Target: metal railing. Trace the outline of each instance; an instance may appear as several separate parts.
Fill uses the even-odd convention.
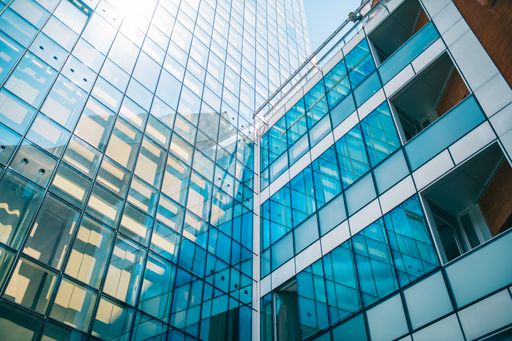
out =
[[[336,53],[352,38],[356,35],[373,14],[383,9],[389,12],[385,4],[386,0],[382,0],[375,2],[371,0],[364,0],[356,10],[350,13],[347,19],[316,49],[297,70],[290,75],[272,94],[266,101],[257,108],[253,115],[255,122],[256,130],[260,130],[260,127],[268,125],[268,121],[274,112],[286,103],[297,92],[298,88],[302,87],[307,81],[311,79],[315,70],[322,73],[321,67]],[[281,97],[277,96],[282,93]],[[293,83],[290,87],[291,81]]]

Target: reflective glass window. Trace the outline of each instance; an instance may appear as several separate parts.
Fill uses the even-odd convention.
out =
[[[134,316],[133,309],[123,306],[104,297],[102,297],[99,302],[92,328],[92,335],[104,339],[121,339],[128,338],[129,336]]]
[[[351,90],[348,76],[344,60],[342,60],[327,73],[324,78],[325,85],[327,92],[327,96],[330,108],[332,108],[347,95],[348,95]]]
[[[115,119],[115,114],[100,103],[92,98],[91,97],[88,101],[75,130],[75,134],[93,146],[103,152],[104,149]]]
[[[27,134],[27,138],[48,152],[59,158],[63,153],[70,135],[68,132],[54,122],[43,115],[39,114],[36,118]]]
[[[355,126],[345,135],[336,142],[336,147],[342,181],[344,188],[350,185],[354,182],[370,169],[368,158],[364,144],[361,130],[359,126]]]
[[[371,304],[381,298],[386,296],[398,288],[398,284],[385,230],[383,225],[383,221],[379,219],[356,235],[352,239],[360,287],[363,303],[365,307]]]
[[[341,192],[341,180],[337,161],[335,148],[331,147],[313,162],[311,165],[313,172],[314,183],[317,208],[321,207]]]
[[[98,289],[107,265],[107,258],[110,253],[114,237],[114,232],[103,226],[99,223],[89,217],[85,216],[82,220],[75,239],[74,239],[67,264],[65,270],[66,274],[75,278],[86,284]]]
[[[22,135],[27,129],[35,114],[35,110],[20,99],[3,88],[0,91],[0,121]]]
[[[144,265],[145,251],[140,247],[119,236],[118,236],[115,243],[105,279],[103,290],[106,293],[122,301],[132,305],[134,304],[141,284],[141,279]]]
[[[375,66],[370,50],[368,42],[366,39],[364,39],[346,55],[345,60],[349,76],[350,81],[353,89],[358,86],[369,74],[375,70]]]
[[[16,148],[20,141],[21,137],[17,134],[2,124],[0,124],[0,165],[7,165],[7,164],[14,152]]]
[[[51,177],[57,161],[50,155],[41,150],[31,143],[26,140],[20,146],[11,163],[11,167],[19,173],[39,185],[46,187]]]
[[[24,253],[56,269],[60,269],[62,267],[74,233],[77,227],[80,213],[67,204],[56,198],[51,195],[47,195],[32,226],[30,233],[23,250]]]
[[[23,241],[27,230],[31,223],[43,194],[42,189],[16,175],[11,171],[7,171],[0,182],[0,241],[5,244],[19,249]]]
[[[160,222],[156,222],[155,226],[152,234],[150,248],[158,254],[163,257],[171,261],[176,262],[180,243],[180,235]]]
[[[32,310],[45,314],[56,283],[56,274],[24,258],[20,258],[17,263],[2,296],[5,299],[15,302]]]
[[[298,175],[290,181],[290,186],[292,214],[291,219],[294,227],[298,225],[306,218],[316,210],[315,197],[314,198],[313,180],[311,168],[307,167]]]
[[[27,340],[32,340],[36,338],[43,326],[43,319],[35,315],[13,306],[4,302],[0,302],[0,329],[4,332],[3,338],[8,341]]]
[[[62,163],[59,167],[53,180],[50,189],[52,193],[56,194],[62,198],[80,208],[83,206],[86,197],[92,186],[92,182],[86,177],[75,171],[71,168]]]
[[[134,166],[136,157],[142,137],[142,134],[122,119],[118,118],[113,130],[105,153],[107,155],[127,169],[132,170]]]
[[[91,178],[95,175],[99,165],[101,154],[95,149],[77,137],[73,136],[68,144],[67,148],[62,159],[84,174]]]
[[[169,154],[169,155],[165,169],[165,174],[163,179],[162,188],[162,193],[166,194],[171,198],[179,203],[184,205],[187,193],[187,189],[189,184],[189,179],[190,169],[183,162],[176,158],[173,154]]]
[[[96,301],[97,294],[93,291],[64,278],[60,283],[49,316],[70,326],[79,330],[87,332],[92,316],[92,314]]]
[[[86,97],[86,93],[64,77],[60,75],[52,88],[41,109],[41,111],[54,120],[68,129],[73,129],[85,103]]]
[[[30,44],[33,38],[37,33],[37,29],[27,21],[10,8],[6,8],[0,17],[0,27],[2,27],[2,31],[4,32],[14,39],[20,44],[26,47]]]
[[[49,90],[57,74],[53,69],[30,52],[27,52],[12,73],[5,84],[5,88],[9,90],[34,107],[38,108]]]
[[[92,192],[89,198],[87,206],[86,211],[96,218],[112,227],[116,227],[120,217],[121,208],[122,210],[123,201],[117,197],[107,190],[103,189],[100,185],[95,184]]]
[[[17,43],[6,35],[0,32],[0,49],[3,53],[0,57],[0,83],[1,85],[17,61],[20,57],[23,51],[22,47]]]
[[[116,163],[111,160],[107,157],[104,157],[99,171],[97,177],[97,182],[100,183],[113,192],[121,197],[125,197],[128,190],[129,183],[130,179],[130,174],[123,168]]]
[[[158,188],[162,179],[164,167],[167,156],[165,150],[161,148],[149,139],[145,137],[142,143],[134,172],[142,179],[154,186]]]
[[[149,216],[143,213],[129,204],[126,204],[121,221],[119,226],[119,230],[124,234],[129,237],[133,240],[145,245],[149,244],[149,237],[153,223],[153,219]]]
[[[376,165],[399,147],[400,143],[395,127],[395,125],[388,106],[386,102],[384,102],[361,122],[361,128],[363,132],[365,143],[367,149],[370,162],[372,166]]]
[[[174,284],[175,266],[169,262],[157,256],[149,254],[144,274],[143,282],[138,307],[143,311],[159,319],[166,321],[169,316],[171,310],[172,288]]]

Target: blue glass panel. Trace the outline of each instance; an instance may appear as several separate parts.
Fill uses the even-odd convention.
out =
[[[345,206],[344,198],[343,194],[339,194],[336,198],[332,200],[327,204],[319,211],[320,231],[321,235],[324,235],[345,220],[347,217]]]
[[[292,233],[289,233],[277,242],[271,246],[271,258],[272,270],[274,270],[283,264],[288,260],[294,256],[293,237]]]
[[[301,136],[305,134],[307,130],[306,116],[305,114],[304,101],[302,98],[294,107],[287,112],[285,116],[286,118],[286,123],[288,143],[289,146],[299,139]]]
[[[167,320],[169,316],[171,305],[172,291],[172,287],[174,283],[175,266],[163,259],[150,254],[147,260],[141,292],[138,305],[138,308],[147,313],[161,320]]]
[[[398,289],[398,284],[387,239],[383,221],[379,219],[352,238],[361,292],[364,306],[366,307],[381,298]]]
[[[361,309],[361,305],[354,259],[350,242],[345,242],[323,258],[325,273],[325,281],[329,311],[331,325],[351,315]]]
[[[405,148],[410,165],[413,171],[418,168],[434,156],[470,131],[479,124],[484,121],[485,117],[474,96],[469,96],[420,133],[407,144]]]
[[[401,286],[403,286],[435,269],[439,264],[434,246],[428,230],[427,224],[418,198],[414,196],[384,216],[385,223],[397,273]]]
[[[313,161],[311,165],[313,172],[315,190],[316,204],[317,208],[321,208],[326,203],[340,193],[342,189],[341,184],[341,180],[337,163],[335,147],[331,147],[319,157]]]
[[[304,135],[304,136],[295,142],[288,150],[289,160],[290,165],[294,164],[297,160],[301,158],[309,149],[309,142],[308,135]]]
[[[271,230],[271,243],[277,240],[292,228],[292,216],[291,207],[290,190],[288,186],[282,188],[270,198],[270,208]]]
[[[25,47],[29,47],[28,46],[36,34],[37,33],[37,29],[9,8],[7,8],[0,17],[0,29],[12,38]]]
[[[400,149],[374,169],[375,181],[379,194],[381,194],[408,175],[409,171],[405,158],[403,150]]]
[[[417,32],[403,45],[388,58],[379,68],[383,83],[386,83],[403,69],[408,64],[411,62],[431,45],[440,36],[433,23],[429,22]]]
[[[342,182],[344,187],[348,186],[358,179],[370,169],[368,158],[362,137],[362,133],[359,126],[354,126],[349,132],[336,142],[336,146]]]
[[[345,196],[347,204],[347,208],[349,216],[353,214],[363,207],[376,197],[376,192],[371,174],[370,173],[360,179],[351,186],[345,191]]]
[[[290,186],[292,213],[291,219],[294,227],[299,225],[299,224],[316,210],[313,182],[312,171],[310,167],[307,167],[289,182]]]
[[[0,32],[0,51],[2,51],[2,54],[0,54],[0,84],[2,84],[5,79],[10,71],[14,66],[17,61],[21,55],[23,51],[22,46],[17,43],[6,35]]]
[[[298,226],[293,230],[295,250],[295,254],[299,253],[319,238],[318,226],[318,222],[316,214],[315,214]]]
[[[334,107],[337,103],[350,93],[351,90],[348,76],[344,60],[342,60],[335,66],[331,69],[327,75],[325,75],[324,80],[327,92],[328,101],[330,108]]]
[[[396,131],[394,122],[388,106],[386,102],[384,102],[361,122],[361,126],[363,133],[366,147],[371,165],[375,166],[400,146],[400,142]]]
[[[354,96],[356,103],[358,107],[360,106],[380,89],[382,88],[381,83],[377,72],[375,72],[364,80],[354,91]]]
[[[357,46],[348,53],[345,59],[346,64],[352,88],[356,88],[365,78],[375,70],[375,66],[370,50],[368,42],[366,39],[363,39]]]
[[[325,89],[323,79],[322,79],[304,96],[307,120],[308,127],[311,127],[319,120],[328,112],[328,108],[327,101],[325,94]]]
[[[349,115],[353,113],[356,109],[353,97],[352,95],[349,95],[336,105],[330,112],[331,119],[333,128],[335,127],[345,120]]]

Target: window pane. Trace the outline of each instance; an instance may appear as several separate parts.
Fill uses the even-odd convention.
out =
[[[62,267],[66,253],[79,220],[80,213],[71,207],[53,196],[48,195],[43,202],[32,228],[29,237],[23,250],[24,253],[56,269],[60,269]]]
[[[349,132],[336,142],[336,148],[338,155],[340,170],[343,186],[346,187],[350,185],[358,179],[371,168],[370,167],[364,144],[360,127],[356,126],[349,131]]]
[[[399,147],[400,143],[389,108],[386,102],[384,102],[361,122],[361,125],[370,162],[372,166],[376,165]]]
[[[31,53],[27,52],[9,78],[5,84],[5,88],[9,90],[37,109],[41,104],[45,96],[52,84],[57,74],[56,71],[47,65]]]
[[[104,157],[99,171],[97,177],[97,181],[116,194],[122,197],[125,197],[128,190],[129,183],[130,179],[130,175],[128,171],[121,167],[117,164],[109,159],[108,157]]]
[[[147,138],[143,139],[134,173],[150,184],[158,188],[163,174],[163,170],[167,155],[164,149],[159,147]]]
[[[127,236],[133,240],[142,244],[147,245],[149,242],[149,237],[153,223],[153,219],[149,216],[143,213],[131,206],[128,203],[125,207],[119,228],[119,231],[123,232]]]
[[[114,129],[111,135],[106,152],[107,155],[131,171],[134,165],[140,142],[142,137],[141,133],[123,120],[121,119],[117,119]]]
[[[0,165],[7,165],[7,164],[15,150],[20,141],[21,137],[17,134],[0,123]]]
[[[84,174],[91,178],[95,175],[99,165],[100,159],[101,154],[95,149],[83,141],[78,138],[73,136],[68,145],[65,153],[62,159],[80,171]]]
[[[24,102],[6,90],[1,88],[0,93],[0,121],[14,130],[19,133],[23,134],[26,130],[31,121],[35,114],[35,110]]]
[[[46,187],[50,179],[56,164],[56,160],[48,154],[39,149],[29,142],[25,140],[18,150],[10,166],[19,173],[35,182],[39,185]]]
[[[6,279],[14,259],[14,253],[6,248],[2,246],[0,246],[0,287],[2,287]]]
[[[132,180],[127,200],[129,202],[143,211],[147,212],[151,215],[155,214],[158,198],[158,191],[141,180],[134,176]]]
[[[6,341],[32,340],[36,339],[36,336],[42,328],[43,322],[42,318],[37,317],[35,314],[31,314],[21,309],[16,308],[4,302],[0,302],[0,329],[3,333],[2,338]]]
[[[8,284],[2,297],[36,311],[45,315],[56,281],[56,275],[40,266],[33,263],[24,258],[20,258],[12,274]]]
[[[13,40],[6,35],[0,32],[0,49],[3,53],[0,57],[0,84],[2,84],[5,79],[10,71],[14,66],[16,62],[21,55],[23,51],[21,46]]]
[[[151,243],[150,248],[161,256],[166,258],[172,261],[176,262],[179,249],[180,241],[180,235],[171,229],[162,224],[157,222],[154,229],[151,239]]]
[[[314,181],[317,208],[321,207],[341,192],[341,182],[338,165],[336,157],[336,152],[334,147],[331,147],[319,157],[313,161],[312,166]]]
[[[16,175],[11,171],[7,171],[0,182],[0,241],[5,244],[18,249],[24,240],[25,234],[32,221],[39,203],[42,199],[43,195],[43,191],[38,187]],[[17,211],[17,215],[12,213]]]
[[[80,208],[84,205],[85,199],[92,186],[92,183],[89,179],[62,163],[59,167],[51,185],[50,190],[53,193],[57,195]]]
[[[143,281],[142,289],[138,306],[141,310],[161,320],[167,321],[170,313],[171,307],[172,289],[174,284],[175,268],[172,264],[156,256],[150,255],[148,258]]]
[[[91,290],[76,284],[64,278],[61,282],[58,290],[50,313],[50,317],[69,325],[79,330],[87,332],[91,320],[93,308],[95,306],[97,294]]]
[[[115,196],[110,192],[95,184],[87,205],[87,212],[101,221],[107,224],[112,227],[117,226],[120,216],[121,208],[122,210],[123,201]]]
[[[167,195],[174,200],[183,205],[185,204],[189,179],[190,170],[188,166],[184,163],[178,159],[171,153],[168,158],[162,185],[162,192]]]
[[[141,248],[129,242],[125,239],[118,236],[116,240],[108,268],[103,289],[104,292],[126,303],[133,305],[137,296],[138,291],[140,287],[145,255],[145,251]]]
[[[61,157],[70,135],[67,131],[43,115],[39,114],[34,121],[27,135],[27,138],[48,152],[58,157]]]
[[[133,309],[125,307],[111,301],[103,297],[100,300],[93,325],[92,331],[92,335],[105,339],[128,339],[133,318]]]
[[[106,143],[113,125],[114,124],[115,114],[97,101],[90,97],[82,114],[75,130],[75,134],[93,146],[101,151],[103,151],[106,145]]]
[[[88,217],[84,217],[78,230],[77,235],[73,243],[67,265],[66,266],[65,273],[95,288],[98,288],[103,277],[103,274],[106,268],[106,262],[113,242],[114,234],[111,230],[101,225]]]
[[[75,85],[64,77],[63,76],[59,76],[43,105],[41,111],[54,120],[68,129],[73,129],[81,112],[87,97],[85,92],[80,89]]]

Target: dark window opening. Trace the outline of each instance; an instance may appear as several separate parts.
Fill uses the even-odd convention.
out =
[[[442,116],[462,100],[469,95],[469,91],[459,73],[455,67],[450,57],[445,53],[418,75],[392,98],[391,101],[394,110],[397,115],[402,134],[405,140],[409,140],[427,127],[438,118]]]
[[[402,4],[381,24],[368,36],[372,43],[380,63],[382,63],[397,50],[411,37],[430,20],[417,0],[407,0]]]
[[[431,216],[434,230],[442,256],[447,261],[452,260],[478,246],[484,242],[512,227],[512,169],[497,143],[489,147],[475,156],[427,190],[423,194]]]

